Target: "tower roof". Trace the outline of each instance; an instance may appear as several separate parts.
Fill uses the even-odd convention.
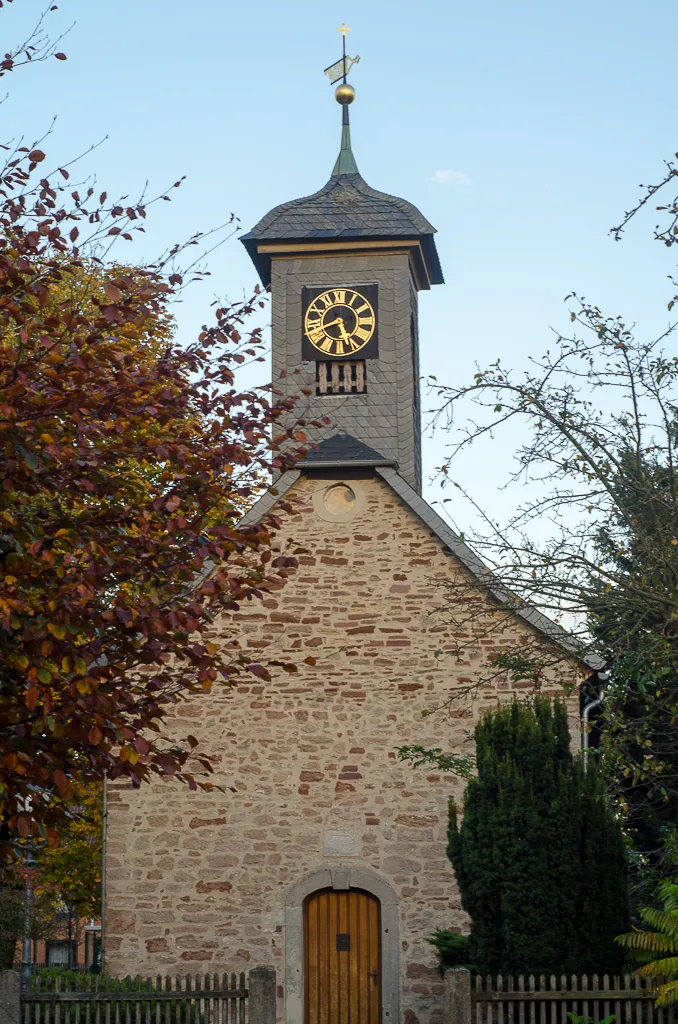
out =
[[[436,230],[414,205],[403,199],[377,190],[368,185],[359,173],[351,147],[348,109],[344,105],[341,148],[331,176],[326,185],[314,194],[284,203],[274,208],[249,232],[240,237],[266,286],[270,283],[270,255],[260,247],[267,242],[288,243],[354,240],[386,241],[390,239],[409,240],[420,245],[427,280],[432,284],[443,283],[443,276],[433,236]]]
[[[296,464],[300,467],[321,468],[325,467],[350,465],[357,466],[392,466],[397,465],[396,460],[387,458],[371,447],[349,434],[340,432],[319,442],[315,449],[310,449],[306,455]]]

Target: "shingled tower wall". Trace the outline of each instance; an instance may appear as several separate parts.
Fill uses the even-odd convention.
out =
[[[402,476],[418,491],[421,485],[421,449],[419,425],[419,382],[416,367],[418,360],[413,325],[416,321],[416,291],[412,288],[407,253],[396,255],[321,257],[302,259],[280,258],[272,262],[272,343],[274,379],[283,393],[296,394],[304,387],[313,394],[316,386],[316,363],[301,361],[298,340],[302,331],[301,296],[303,286],[331,286],[339,280],[346,285],[376,283],[379,287],[379,316],[380,338],[379,358],[370,361],[367,368],[367,393],[306,398],[309,418],[330,417],[330,425],[314,432],[314,440],[320,440],[340,432],[359,439],[397,465]]]

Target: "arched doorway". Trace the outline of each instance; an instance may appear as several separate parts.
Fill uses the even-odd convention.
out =
[[[304,902],[304,984],[305,1024],[381,1024],[382,963],[381,948],[381,909],[379,900],[371,893],[354,889],[341,890],[325,889],[311,894]]]
[[[400,957],[399,926],[400,910],[398,896],[391,884],[370,866],[357,861],[347,862],[334,859],[319,865],[305,874],[284,893],[285,923],[284,927],[285,963],[284,983],[286,1024],[300,1024],[304,1020],[305,984],[304,913],[307,898],[317,893],[329,890],[336,892],[361,891],[374,897],[380,909],[381,977],[381,997],[382,1015],[380,1024],[397,1024],[400,1020]]]

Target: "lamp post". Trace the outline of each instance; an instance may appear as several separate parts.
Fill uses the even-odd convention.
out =
[[[22,954],[20,977],[21,988],[24,993],[29,991],[33,965],[32,952],[32,934],[34,897],[33,888],[33,877],[32,870],[36,864],[33,838],[28,837],[25,848],[26,852],[24,862],[26,870],[24,893],[24,916]]]

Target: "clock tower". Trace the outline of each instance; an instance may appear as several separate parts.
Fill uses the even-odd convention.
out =
[[[444,282],[434,240],[435,229],[412,203],[369,187],[360,174],[351,148],[349,106],[356,93],[344,80],[334,93],[342,109],[341,148],[328,183],[315,194],[274,207],[242,240],[263,282],[272,291],[272,350],[274,383],[286,394],[312,393],[308,419],[330,418],[330,425],[313,440],[320,441],[319,449],[311,453],[302,465],[335,467],[351,464],[392,466],[418,493],[421,488],[418,310],[418,292]]]

